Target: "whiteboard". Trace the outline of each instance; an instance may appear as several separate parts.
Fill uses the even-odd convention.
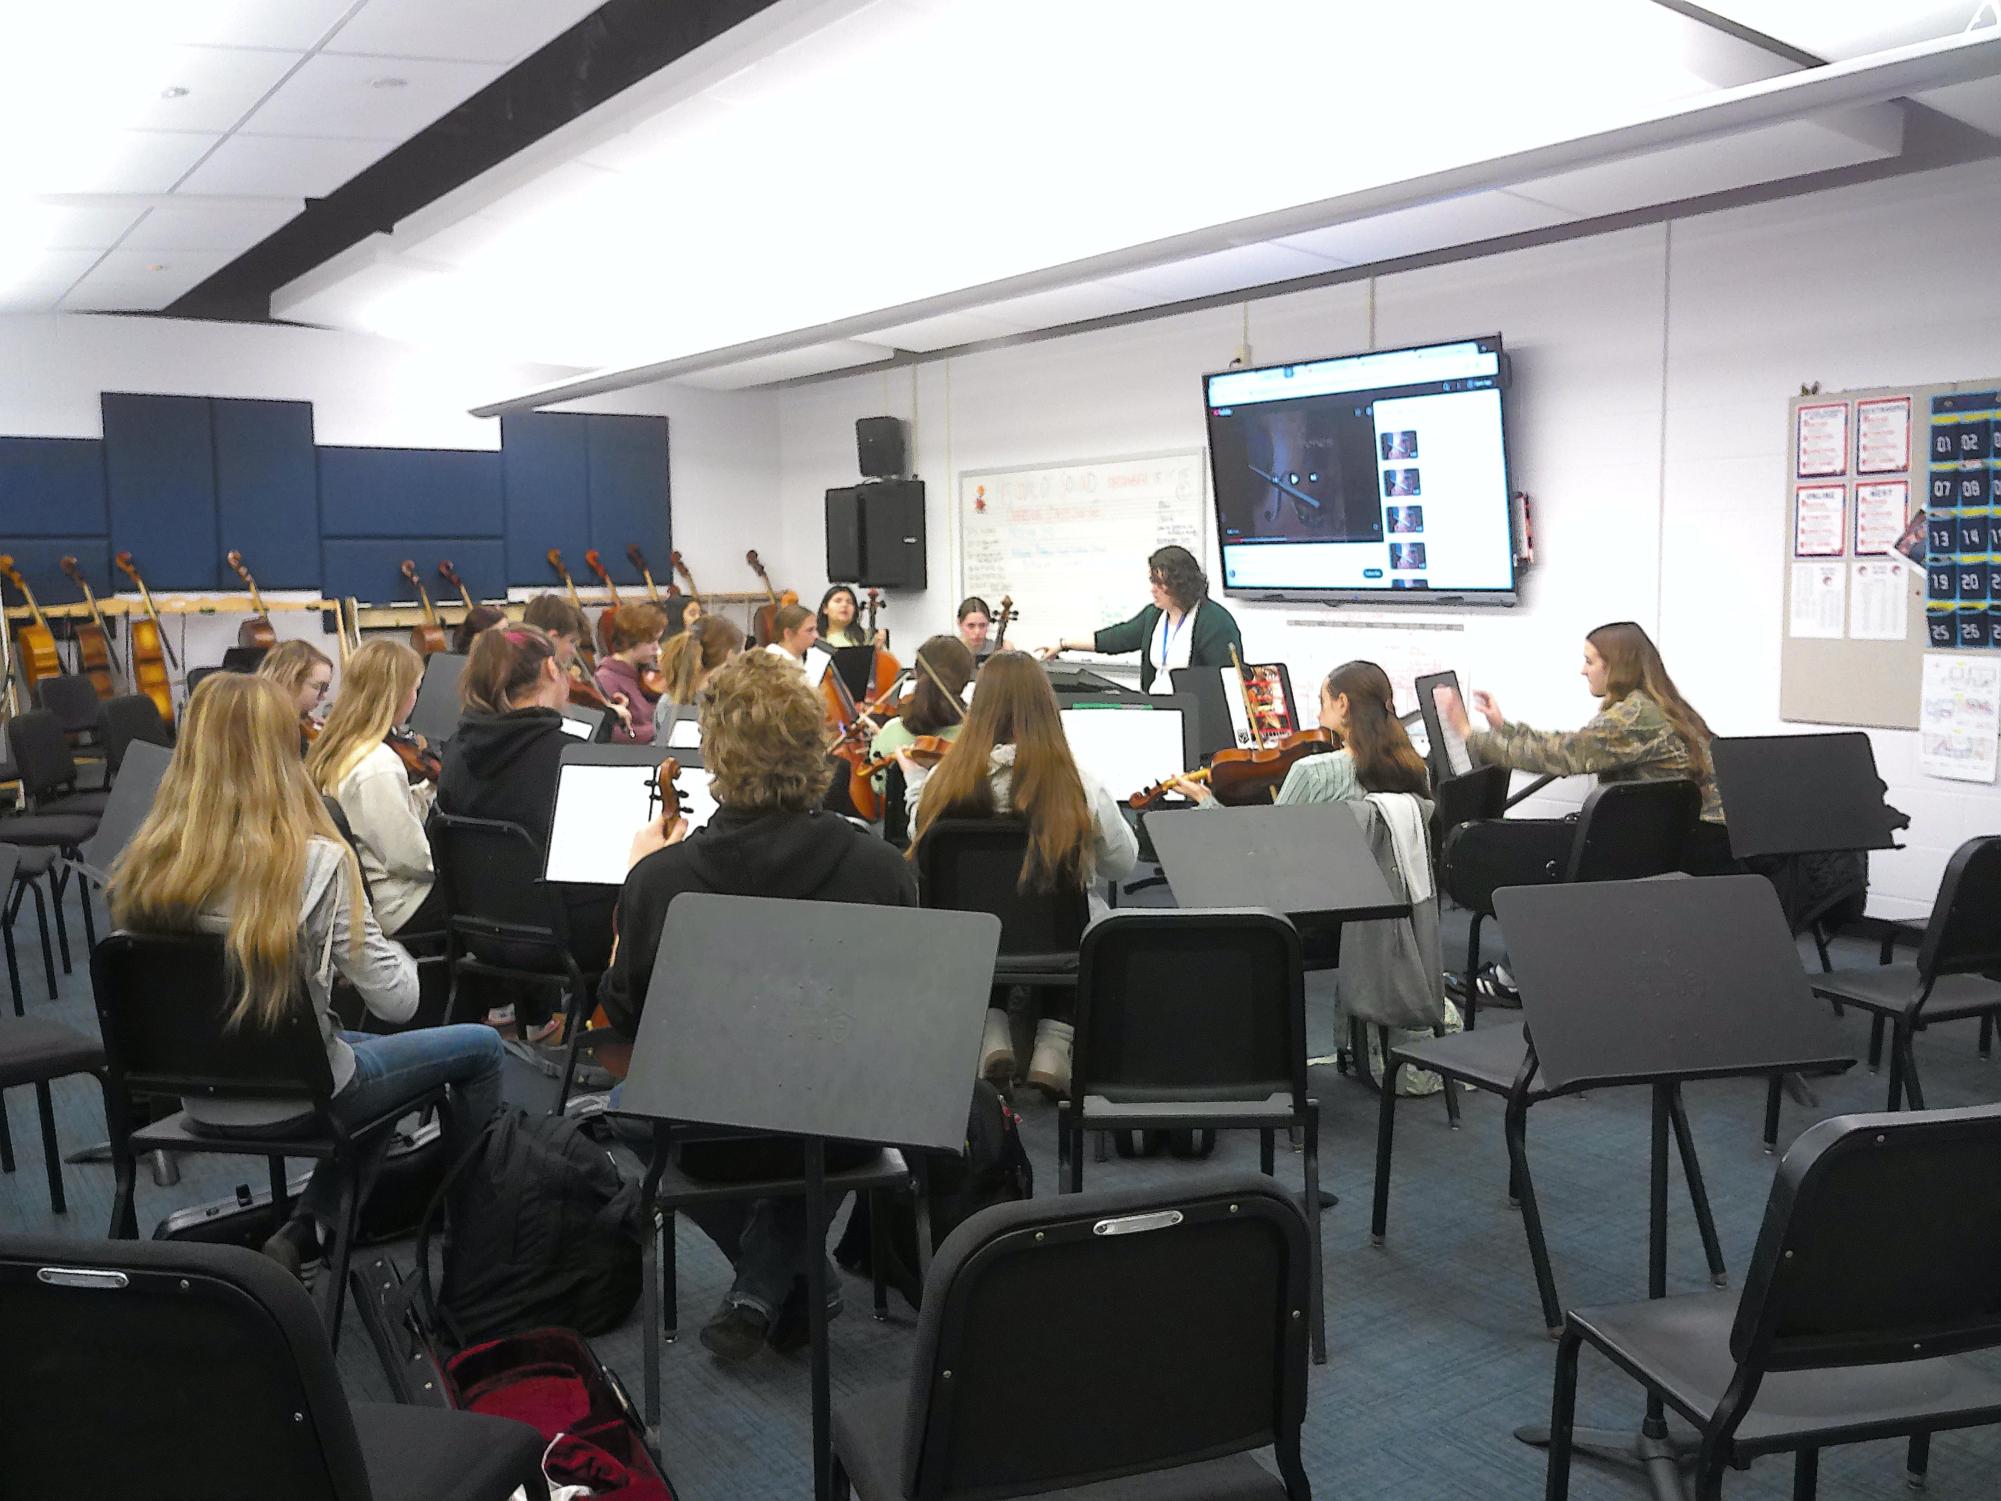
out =
[[[1201,450],[959,473],[958,482],[962,596],[979,596],[997,610],[1002,596],[1011,596],[1022,619],[1009,629],[1009,644],[1026,647],[1081,635],[1128,619],[1149,601],[1145,558],[1162,545],[1180,544],[1200,559],[1205,556],[1206,464]]]

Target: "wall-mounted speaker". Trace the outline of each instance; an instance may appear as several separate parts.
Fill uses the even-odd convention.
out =
[[[906,433],[904,421],[895,417],[880,416],[857,419],[856,426],[859,472],[866,478],[898,478],[907,472]]]
[[[922,480],[888,480],[826,491],[827,578],[868,587],[921,590],[927,587],[925,493]]]

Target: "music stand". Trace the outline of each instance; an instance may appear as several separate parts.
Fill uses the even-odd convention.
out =
[[[620,1102],[620,1111],[656,1120],[655,1157],[641,1214],[650,1223],[669,1121],[798,1135],[804,1141],[815,1497],[829,1497],[829,1395],[824,1244],[827,1230],[824,1149],[827,1139],[959,1152],[964,1148],[968,1077],[974,1075],[1001,924],[993,914],[689,893],[674,900],[667,912]],[[657,1368],[657,1319],[646,1316],[649,1369]]]
[[[659,814],[656,771],[668,754],[657,747],[622,744],[593,744],[580,741],[563,745],[560,753],[543,877],[563,884],[620,886],[626,877],[630,842],[636,833]],[[683,772],[678,785],[691,833],[704,825],[715,809],[699,750],[671,752]]]
[[[1319,805],[1154,812],[1142,820],[1179,905],[1186,907],[1259,907],[1291,918],[1311,917],[1346,921],[1409,916],[1412,906],[1392,894],[1354,814],[1342,806]]]
[[[129,745],[96,830],[79,848],[80,858],[67,863],[84,878],[101,887],[106,884],[112,866],[151,811],[157,791],[172,758],[171,749],[150,742],[135,740]]]
[[[465,654],[435,651],[427,656],[416,700],[409,719],[409,728],[434,745],[441,745],[454,735],[461,714],[460,683],[468,658]]]
[[[1122,688],[1120,684],[1087,667],[1074,664],[1065,664],[1050,660],[1043,664],[1053,690],[1058,696],[1080,694],[1113,694],[1137,691]]]
[[[1450,753],[1451,740],[1439,713],[1435,699],[1435,690],[1442,685],[1465,702],[1456,671],[1448,671],[1416,677],[1413,685],[1427,740],[1427,760],[1433,786],[1438,787],[1454,776],[1462,775],[1473,768],[1469,755],[1463,766]],[[1459,745],[1464,756],[1463,740]]]
[[[1813,995],[1773,887],[1761,877],[1745,875],[1699,879],[1669,878],[1505,888],[1494,896],[1521,994],[1530,1061],[1550,1096],[1618,1085],[1650,1085],[1652,1106],[1648,1287],[1650,1298],[1666,1297],[1668,1138],[1681,1109],[1683,1081],[1846,1069],[1856,1060],[1842,1049],[1828,1011]],[[1578,1429],[1576,1449],[1643,1469],[1659,1497],[1681,1499],[1680,1470],[1696,1453],[1669,1436],[1662,1401],[1650,1396],[1639,1433]],[[1684,1173],[1698,1202],[1704,1197],[1692,1138],[1681,1132]],[[1547,1444],[1547,1426],[1525,1424],[1515,1435],[1528,1444]],[[1540,1223],[1531,1185],[1522,1183],[1521,1212]]]
[[[1883,802],[1887,787],[1876,771],[1870,739],[1862,732],[1718,738],[1710,744],[1715,773],[1725,810],[1731,853],[1738,858],[1895,849],[1894,833],[1910,826],[1909,817]]]

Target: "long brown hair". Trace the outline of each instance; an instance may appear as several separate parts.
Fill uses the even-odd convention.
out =
[[[1587,634],[1587,639],[1606,664],[1606,686],[1600,709],[1609,709],[1636,690],[1645,692],[1658,706],[1671,727],[1683,741],[1693,761],[1706,773],[1710,764],[1709,743],[1713,735],[1705,720],[1682,695],[1667,672],[1659,651],[1641,626],[1629,620],[1605,624]]]
[[[230,1022],[275,1026],[292,1002],[308,846],[315,837],[334,845],[342,858],[353,944],[359,949],[365,900],[359,866],[300,764],[294,701],[269,677],[220,672],[204,681],[189,700],[174,753],[147,818],[114,865],[108,892],[114,923],[139,932],[194,931],[203,915],[227,908],[226,951],[238,991]]]
[[[992,817],[996,811],[990,776],[992,750],[999,745],[1013,745],[1015,753],[1011,777],[1011,810],[1028,822],[1029,844],[1019,882],[1021,890],[1057,890],[1087,882],[1094,831],[1090,806],[1063,731],[1055,695],[1040,664],[1023,652],[1006,650],[988,659],[959,737],[925,782],[916,815],[910,852],[913,858],[927,828],[939,817]]]
[[[972,679],[974,664],[971,652],[956,635],[938,635],[927,639],[917,650],[913,689],[899,716],[914,735],[936,734],[962,721],[967,713],[961,700],[966,684]]]
[[[664,697],[668,703],[684,706],[694,704],[705,677],[720,667],[743,646],[742,632],[721,616],[703,615],[683,630],[668,637],[658,664],[666,685]]]
[[[1325,680],[1322,692],[1330,700],[1347,695],[1348,717],[1342,743],[1354,760],[1357,779],[1368,792],[1430,794],[1425,764],[1416,752],[1394,710],[1393,688],[1381,666],[1359,658],[1336,667]]]
[[[511,711],[514,700],[528,694],[542,678],[544,663],[554,659],[558,651],[552,638],[535,625],[504,625],[483,631],[476,638],[459,682],[462,707],[479,714],[498,715]]]

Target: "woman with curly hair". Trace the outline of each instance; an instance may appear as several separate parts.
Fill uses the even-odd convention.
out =
[[[1145,692],[1171,692],[1171,672],[1187,668],[1230,666],[1233,652],[1242,653],[1242,637],[1237,622],[1225,607],[1208,597],[1208,580],[1197,559],[1185,547],[1170,545],[1157,549],[1148,559],[1152,601],[1128,621],[1098,630],[1091,637],[1065,638],[1038,653],[1046,660],[1065,650],[1088,650],[1115,655],[1140,651],[1140,687]]]

